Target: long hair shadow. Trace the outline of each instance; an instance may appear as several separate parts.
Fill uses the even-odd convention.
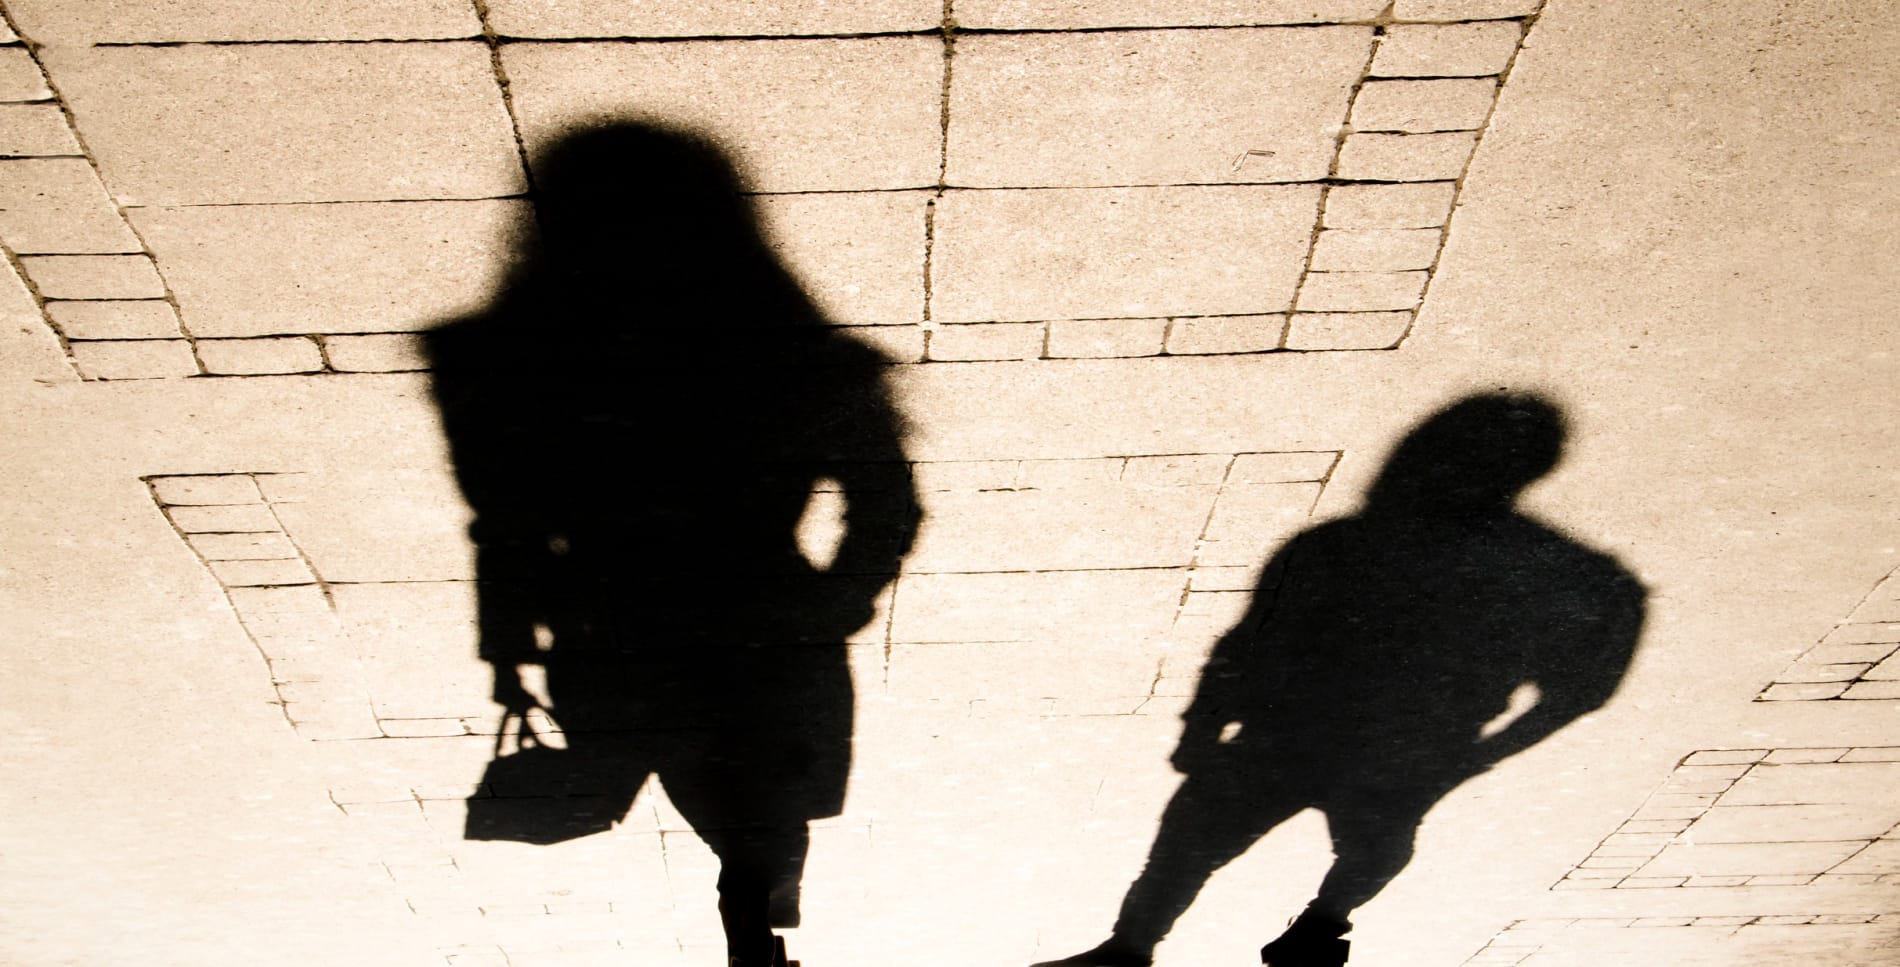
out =
[[[1557,406],[1531,395],[1486,394],[1465,398],[1421,422],[1393,450],[1359,512],[1300,533],[1267,563],[1247,615],[1217,643],[1204,670],[1172,763],[1186,776],[1165,811],[1145,868],[1127,892],[1110,941],[1063,964],[1144,964],[1210,875],[1284,820],[1309,807],[1325,813],[1336,856],[1310,907],[1261,953],[1273,965],[1343,964],[1350,914],[1388,884],[1412,859],[1414,834],[1427,811],[1454,787],[1607,702],[1626,672],[1643,622],[1645,590],[1622,566],[1515,508],[1517,495],[1559,462],[1566,428]]]
[[[534,159],[538,238],[486,310],[428,333],[435,389],[477,551],[480,657],[496,666],[496,701],[518,712],[535,703],[519,683],[519,665],[544,665],[552,717],[565,734],[565,787],[617,819],[650,774],[720,859],[720,903],[735,964],[772,963],[770,926],[795,926],[809,822],[841,811],[851,756],[853,695],[843,642],[865,624],[911,543],[919,513],[880,354],[834,331],[767,246],[733,165],[706,140],[687,132],[646,123],[602,122],[567,136]],[[828,561],[807,558],[794,533],[816,489],[843,497],[842,532]],[[538,819],[531,810],[496,837],[536,840]]]

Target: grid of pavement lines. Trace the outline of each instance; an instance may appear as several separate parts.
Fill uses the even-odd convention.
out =
[[[1026,674],[1017,682],[1032,710],[1045,714],[1171,714],[1191,697],[1202,649],[1242,614],[1259,586],[1264,556],[1306,521],[1341,456],[1337,450],[1066,459],[918,462],[912,468],[929,515],[917,552],[884,595],[879,617],[849,642],[861,682],[890,690],[918,677],[978,710],[1024,712],[973,680],[966,695],[950,684],[1023,652],[1021,642],[1089,631],[1079,612],[1103,611],[1101,632],[1116,642],[1102,662],[1107,685],[1070,694]],[[326,501],[349,503],[310,474],[260,472],[146,477],[157,507],[221,586],[240,624],[263,658],[276,701],[299,734],[311,739],[413,738],[492,734],[497,721],[481,687],[447,670],[473,664],[473,588],[460,559],[447,559],[423,576],[363,573],[345,562],[326,575],[326,547],[368,544],[349,532],[322,534],[338,517]],[[843,509],[834,492],[814,491],[804,541],[820,561]],[[1160,552],[1102,533],[1100,518],[1125,511],[1143,513],[1159,528]],[[452,519],[443,518],[440,533],[419,533],[418,544],[461,546]],[[1038,527],[1054,552],[1010,540],[1011,532]]]
[[[903,362],[1391,349],[1405,339],[1436,267],[1467,166],[1541,0],[1149,0],[1035,5],[1014,0],[856,0],[804,5],[408,0],[370,6],[327,0],[272,14],[201,0],[155,7],[7,0],[0,49],[0,246],[83,379],[407,371],[422,366],[411,333],[473,308],[493,287],[526,228],[534,151],[590,116],[647,116],[703,126],[742,159],[770,236],[834,319]]]
[[[1878,583],[1853,611],[1757,695],[1756,701],[1900,700],[1900,569]]]
[[[1701,750],[1686,756],[1640,808],[1553,888],[1582,890],[1900,884],[1900,803],[1892,794],[1900,785],[1900,747]]]
[[[1786,952],[1791,943],[1825,956],[1830,965],[1886,964],[1900,938],[1900,912],[1877,913],[1780,914],[1618,918],[1604,917],[1564,918],[1515,921],[1464,963],[1468,965],[1530,965],[1568,963],[1552,955],[1555,947],[1582,955],[1576,962],[1603,963],[1605,957],[1651,956],[1680,944],[1681,959],[1668,961],[1677,964],[1761,964],[1764,957]]]

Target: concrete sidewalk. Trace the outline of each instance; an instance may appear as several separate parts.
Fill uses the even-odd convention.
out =
[[[1246,609],[1262,563],[1295,532],[1355,511],[1393,446],[1424,417],[1474,392],[1537,391],[1564,408],[1573,432],[1561,467],[1526,496],[1526,510],[1633,571],[1651,593],[1636,663],[1611,703],[1445,797],[1424,821],[1413,864],[1355,919],[1353,964],[1885,964],[1900,953],[1900,519],[1897,250],[1900,52],[1894,15],[1865,4],[1736,2],[1711,10],[1568,0],[1145,0],[599,4],[513,0],[276,6],[5,0],[0,42],[0,400],[8,419],[0,512],[0,960],[16,964],[721,964],[713,859],[656,787],[615,832],[547,849],[461,841],[463,798],[476,791],[498,716],[476,651],[467,524],[414,334],[488,302],[528,231],[534,152],[586,117],[632,115],[703,128],[739,158],[778,251],[837,325],[887,353],[927,521],[876,619],[851,642],[858,736],[846,812],[816,828],[793,955],[809,965],[1029,964],[1100,941],[1180,778],[1167,763],[1210,646]],[[1246,964],[1310,896],[1329,860],[1324,822],[1307,812],[1214,876],[1156,962]],[[821,544],[836,496],[818,493],[807,543]]]

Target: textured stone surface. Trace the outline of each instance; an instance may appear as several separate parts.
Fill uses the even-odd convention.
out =
[[[932,37],[857,40],[692,41],[658,44],[600,43],[560,44],[524,43],[504,46],[501,57],[527,146],[535,152],[573,126],[602,116],[661,119],[704,130],[734,153],[755,191],[787,191],[913,188],[937,183],[941,143],[942,44]]]
[[[1456,187],[1448,181],[1425,184],[1363,185],[1342,185],[1333,187],[1327,192],[1324,225],[1329,228],[1399,229],[1441,226],[1448,220]]]
[[[834,322],[851,325],[918,323],[923,316],[923,265],[925,207],[929,196],[924,192],[781,195],[760,197],[757,204],[768,240],[804,285],[807,292]]]
[[[423,355],[419,336],[403,333],[329,336],[323,340],[324,354],[333,368],[341,372],[394,372],[427,369],[427,361]]]
[[[77,339],[146,339],[176,337],[181,335],[176,314],[170,303],[160,299],[108,301],[49,301],[45,309],[54,322],[67,337]]]
[[[495,293],[525,214],[525,205],[512,200],[433,203],[150,208],[129,213],[165,268],[187,326],[198,336],[248,336],[287,333],[421,330],[480,306]]]
[[[848,34],[920,30],[938,26],[944,9],[938,0],[807,0],[794,4],[755,3],[750,0],[705,0],[697,2],[598,3],[587,0],[491,0],[487,5],[492,24],[498,32],[510,36],[542,38],[816,34]]]
[[[1426,281],[1427,272],[1315,272],[1308,275],[1299,293],[1299,309],[1310,312],[1348,312],[1408,309],[1416,305]]]
[[[183,506],[253,504],[260,500],[258,488],[250,476],[236,474],[216,475],[163,476],[153,479],[151,485],[157,497],[166,504]]]
[[[1370,81],[1362,86],[1354,102],[1350,123],[1358,131],[1420,133],[1479,129],[1490,112],[1496,93],[1496,82],[1487,78],[1446,78],[1439,79]]]
[[[1318,190],[1309,186],[1223,187],[954,192],[941,199],[936,218],[934,316],[945,321],[989,321],[1243,313],[1280,310],[1289,300],[1312,225]]]
[[[1037,2],[1033,0],[960,0],[954,11],[960,26],[979,28],[1075,29],[1080,28],[1323,23],[1368,20],[1380,13],[1384,5],[1376,0],[1155,0],[1065,0],[1061,2]]]
[[[0,48],[0,102],[40,101],[50,99],[52,95],[32,58],[24,48],[16,47]]]
[[[1438,77],[1495,75],[1503,71],[1516,51],[1524,29],[1519,24],[1505,21],[1490,21],[1477,23],[1432,25],[1395,25],[1387,28],[1373,61],[1371,72],[1374,77]]]
[[[0,104],[0,155],[15,156],[72,155],[79,153],[79,147],[71,132],[64,115],[55,104]]]
[[[994,324],[954,325],[941,327],[932,332],[928,347],[928,359],[950,361],[1035,359],[1042,355],[1047,327],[1039,323],[1000,323]]]
[[[1443,232],[1435,229],[1389,230],[1329,230],[1321,232],[1316,242],[1309,269],[1318,272],[1343,271],[1395,271],[1429,268],[1436,259]]]
[[[0,160],[0,236],[16,253],[117,253],[141,251],[140,244],[127,228],[89,163],[82,158]]]
[[[1536,12],[1543,4],[1544,0],[1395,0],[1392,15],[1399,20],[1445,22],[1518,17]]]
[[[1162,319],[1114,319],[1110,320],[1073,320],[1052,322],[1049,329],[1048,355],[1053,358],[1098,357],[1135,357],[1159,354],[1169,321]]]
[[[914,363],[922,360],[925,350],[926,334],[921,326],[888,326],[863,326],[851,327],[846,330],[850,338],[876,349],[894,363]]]
[[[1285,345],[1288,350],[1346,350],[1385,349],[1396,345],[1412,324],[1412,312],[1300,312],[1292,315]]]
[[[38,43],[65,46],[105,43],[159,43],[189,41],[333,40],[407,39],[480,36],[480,24],[473,7],[458,0],[383,0],[372,5],[341,0],[316,0],[294,4],[263,4],[217,0],[169,0],[161,5],[134,0],[94,0],[82,4],[53,0],[12,0],[7,7],[26,35]]]
[[[134,379],[150,379],[198,374],[199,368],[188,342],[182,340],[169,340],[81,342],[72,344],[71,352],[85,378],[107,380]]]
[[[1452,180],[1461,176],[1471,155],[1476,136],[1469,133],[1455,132],[1411,135],[1373,133],[1355,134],[1348,137],[1341,149],[1337,173],[1342,179],[1408,182]]]
[[[40,255],[21,257],[20,262],[41,296],[48,299],[146,299],[163,297],[166,293],[151,259],[144,255]]]
[[[491,197],[520,192],[526,187],[486,46],[472,42],[445,43],[216,45],[161,47],[48,48],[48,68],[75,113],[78,130],[90,146],[114,194],[126,205]]]
[[[1368,28],[1155,31],[1139,33],[976,35],[958,41],[951,93],[947,179],[952,185],[1046,187],[1312,180],[1327,175],[1348,94],[1363,68],[1370,39]]]
[[[215,375],[246,375],[315,372],[323,369],[323,360],[315,342],[305,337],[222,340],[198,340],[196,347],[206,372]]]
[[[1182,354],[1238,353],[1266,351],[1279,348],[1286,326],[1286,317],[1282,315],[1187,318],[1173,320],[1167,336],[1166,349],[1169,353]]]
[[[0,263],[0,374],[8,378],[33,379],[50,383],[71,381],[80,377],[67,357],[52,329],[45,325],[36,300],[12,265]]]

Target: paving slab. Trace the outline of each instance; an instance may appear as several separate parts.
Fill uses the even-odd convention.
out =
[[[26,36],[36,43],[61,46],[219,41],[431,39],[480,36],[481,27],[473,6],[454,0],[397,0],[369,5],[332,0],[286,5],[243,3],[230,0],[180,0],[157,6],[135,0],[98,0],[80,4],[43,0],[15,0],[7,8]]]
[[[1489,115],[1496,96],[1496,82],[1487,78],[1437,78],[1412,80],[1372,80],[1362,85],[1354,99],[1350,123],[1355,131],[1423,133],[1480,129]]]
[[[961,0],[955,8],[956,23],[973,28],[1070,30],[1094,28],[1327,23],[1371,21],[1385,6],[1375,0],[1209,0],[1066,0],[1052,4],[1028,0]]]
[[[1356,133],[1348,136],[1341,147],[1336,173],[1339,178],[1368,181],[1423,182],[1454,180],[1462,176],[1475,144],[1475,135],[1462,132],[1416,134]]]
[[[525,188],[512,132],[485,44],[475,42],[413,43],[211,45],[47,48],[47,64],[114,194],[123,205],[150,205],[493,197],[518,193]]]
[[[1387,27],[1369,72],[1376,77],[1443,77],[1496,75],[1503,71],[1516,53],[1523,34],[1522,24],[1510,21],[1487,21],[1475,23],[1428,25],[1395,25]]]
[[[746,0],[717,0],[694,2],[671,0],[633,4],[601,4],[578,0],[492,0],[486,5],[491,25],[503,36],[535,38],[586,38],[857,34],[927,30],[941,25],[944,6],[937,0],[818,0],[788,5],[751,3]]]
[[[1700,843],[1738,843],[1780,841],[1864,841],[1876,839],[1889,830],[1900,817],[1875,810],[1857,809],[1847,804],[1809,805],[1719,806],[1711,809],[1687,828],[1683,838]]]
[[[316,341],[306,337],[273,337],[253,339],[225,339],[197,340],[195,347],[206,373],[216,375],[253,375],[318,372],[324,369],[324,361]]]
[[[1535,13],[1544,6],[1545,0],[1396,0],[1391,13],[1395,19],[1406,21],[1443,22],[1467,21],[1521,17]]]
[[[480,306],[498,286],[526,225],[527,205],[516,200],[451,202],[143,208],[130,211],[131,218],[164,267],[186,324],[197,336],[228,337],[331,332],[384,332],[425,329]]]
[[[1372,36],[1369,27],[1328,29],[1149,31],[1130,33],[975,35],[958,40],[949,106],[947,183],[978,187],[1042,187],[1310,181],[1327,175],[1349,95],[1364,69]]]
[[[12,378],[58,381],[79,378],[75,368],[67,359],[54,330],[44,324],[39,305],[14,267],[9,263],[0,267],[0,374]]]
[[[941,40],[928,36],[849,40],[810,39],[625,43],[514,43],[503,46],[501,56],[524,140],[531,153],[542,150],[563,132],[594,119],[610,117],[684,122],[733,152],[753,191],[913,189],[936,184],[940,165],[943,56]]]
[[[1060,639],[1132,641],[1160,635],[1170,628],[1174,602],[1179,601],[1183,576],[1165,571],[1061,571],[1054,572],[938,574],[906,576],[900,580],[890,636],[896,642],[1047,641]]]
[[[927,356],[930,361],[984,361],[1034,359],[1042,357],[1047,341],[1047,326],[1041,323],[979,323],[939,327],[930,333]]]
[[[381,475],[345,474],[324,477],[308,500],[274,504],[286,532],[324,580],[351,583],[373,582],[466,581],[473,576],[473,553],[464,535],[469,513],[455,496],[454,483],[442,470],[393,472]],[[365,499],[368,494],[378,494],[378,500]]]
[[[151,299],[166,296],[165,285],[157,273],[151,258],[142,255],[33,255],[20,257],[20,264],[42,299]]]
[[[50,100],[52,95],[38,66],[25,48],[21,47],[0,48],[0,102],[29,102]]]
[[[0,159],[0,237],[17,254],[67,253],[72,254],[141,252],[142,246],[128,229],[90,164],[83,158]]]
[[[1801,843],[1699,844],[1669,845],[1654,859],[1643,866],[1637,876],[1658,878],[1697,875],[1810,876],[1825,872],[1865,847],[1864,843],[1805,842]]]
[[[1841,762],[1758,767],[1738,781],[1720,800],[1722,805],[1743,805],[1856,803],[1870,806],[1891,801],[1890,791],[1900,787],[1900,762]]]
[[[1216,316],[1173,319],[1167,334],[1166,351],[1175,354],[1249,353],[1275,350],[1282,346],[1287,320],[1283,315],[1253,315],[1249,316]]]
[[[160,340],[79,342],[71,344],[72,358],[86,379],[100,380],[156,379],[195,375],[201,372],[189,342],[179,340]]]
[[[912,573],[999,571],[1097,570],[1186,566],[1191,560],[1195,541],[1216,497],[1212,486],[1151,488],[1118,484],[1026,490],[950,491],[935,495],[907,566]],[[1140,521],[1140,527],[1110,526],[1109,521]]]
[[[850,326],[921,323],[924,299],[924,262],[926,206],[930,198],[927,192],[868,192],[761,196],[755,200],[768,242],[793,271],[830,321]]]
[[[58,329],[70,339],[139,339],[182,337],[176,313],[170,303],[161,299],[94,301],[48,301],[46,311]]]
[[[1457,188],[1450,180],[1418,184],[1339,185],[1329,189],[1326,195],[1325,227],[1341,229],[1405,229],[1441,226],[1448,220]]]
[[[79,155],[80,150],[63,113],[57,104],[0,104],[0,155],[14,156]]]
[[[1086,357],[1125,357],[1155,355],[1161,352],[1168,324],[1166,319],[1124,319],[1120,320],[1075,320],[1050,323],[1047,352],[1051,358]]]
[[[933,253],[933,317],[946,321],[997,321],[1269,313],[1286,309],[1310,240],[1319,193],[1314,186],[1216,186],[1202,187],[951,192],[938,202]]]

